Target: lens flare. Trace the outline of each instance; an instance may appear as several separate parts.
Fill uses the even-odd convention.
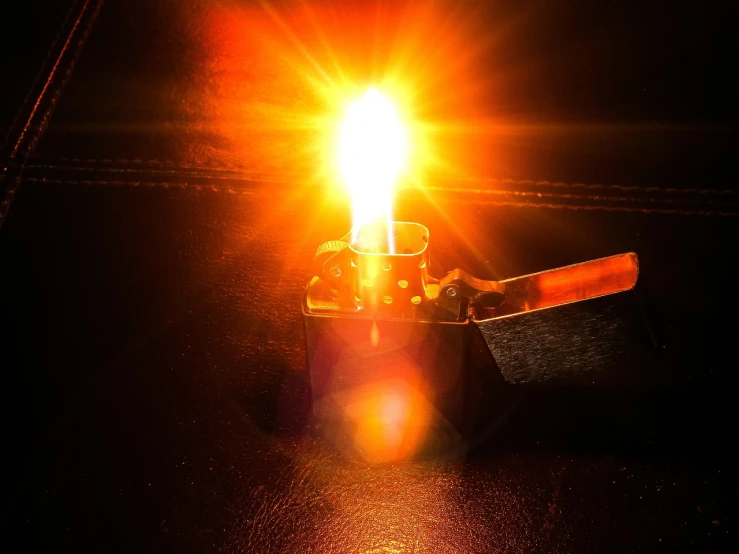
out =
[[[405,168],[409,146],[408,134],[397,108],[387,96],[375,88],[370,88],[362,97],[349,103],[338,131],[337,160],[340,177],[349,190],[352,204],[354,232],[365,223],[375,220],[392,220],[393,189],[398,178]],[[353,235],[352,240],[356,241],[357,237]]]

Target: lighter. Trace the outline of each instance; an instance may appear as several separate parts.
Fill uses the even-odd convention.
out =
[[[374,221],[361,226],[354,235],[322,244],[315,254],[314,274],[306,290],[303,305],[314,414],[329,436],[368,459],[385,461],[401,459],[424,451],[453,456],[465,451],[479,426],[481,406],[502,413],[520,385],[585,384],[614,384],[624,380],[639,354],[652,345],[633,294],[638,275],[638,258],[631,252],[502,281],[481,280],[458,268],[435,280],[430,273],[430,237],[428,229],[419,223]]]

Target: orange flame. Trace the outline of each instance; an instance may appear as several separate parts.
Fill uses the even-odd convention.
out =
[[[397,108],[388,96],[371,87],[363,96],[349,103],[338,131],[337,158],[339,174],[350,192],[352,205],[354,234],[364,224],[374,220],[392,220],[392,204],[394,187],[399,176],[406,166],[406,160],[409,147],[408,134]]]

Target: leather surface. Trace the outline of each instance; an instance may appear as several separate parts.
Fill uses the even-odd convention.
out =
[[[553,98],[562,117],[635,121],[604,142],[598,127],[518,127],[519,138],[478,138],[469,155],[499,146],[493,159],[472,164],[479,181],[455,181],[449,176],[400,190],[396,218],[423,222],[430,230],[434,273],[460,266],[483,278],[503,278],[632,250],[640,255],[640,291],[663,348],[660,364],[669,374],[661,386],[533,390],[493,438],[458,462],[370,465],[347,459],[327,442],[311,418],[300,302],[317,244],[343,236],[351,224],[345,198],[326,188],[314,173],[317,152],[303,146],[311,131],[296,130],[289,117],[320,104],[302,86],[291,60],[273,56],[286,41],[263,6],[246,2],[107,1],[73,5],[72,28],[60,27],[79,49],[56,53],[61,78],[36,96],[44,114],[26,113],[11,134],[16,154],[4,149],[2,190],[8,211],[0,229],[0,357],[4,377],[2,419],[5,450],[3,534],[12,551],[341,552],[576,552],[682,550],[733,551],[736,546],[738,486],[732,440],[736,420],[733,312],[739,305],[735,284],[737,191],[731,171],[732,127],[694,123],[734,117],[719,60],[693,65],[693,41],[674,41],[674,55],[661,45],[698,21],[698,53],[711,51],[728,22],[725,14],[676,10],[673,26],[648,34],[663,12],[626,5],[605,16],[587,3],[570,2],[521,12],[507,3],[487,7],[477,32],[496,21],[509,23],[507,64],[527,70],[502,84],[511,113],[534,113]],[[305,14],[290,2],[272,6],[289,27]],[[596,69],[585,93],[572,84],[586,68]],[[680,123],[674,128],[641,124],[651,114]],[[639,13],[630,44],[622,45],[621,28]],[[684,75],[704,78],[702,85],[675,92]],[[646,100],[633,91],[645,84],[665,86]],[[551,84],[547,92],[531,90],[545,67]],[[591,58],[570,56],[582,43],[594,45]],[[331,2],[315,7],[320,20],[334,13]],[[484,57],[469,69],[483,73],[491,58]],[[336,42],[343,34],[334,25],[327,33]],[[261,37],[281,37],[273,50]],[[340,13],[363,13],[359,3]]]
[[[72,1],[62,1],[51,3],[44,1],[9,0],[4,6],[6,15],[0,22],[0,51],[13,54],[0,57],[0,70],[3,76],[3,85],[0,89],[0,131],[4,139],[10,125],[15,119],[20,106],[35,99],[33,93],[43,74],[42,68],[53,62],[52,52],[67,38],[65,26],[69,23],[68,18]],[[40,10],[44,10],[44,18],[38,17]]]

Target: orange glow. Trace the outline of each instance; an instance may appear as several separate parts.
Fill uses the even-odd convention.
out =
[[[351,220],[353,197],[338,166],[337,137],[352,100],[364,98],[371,86],[389,100],[405,123],[406,149],[404,163],[395,181],[396,190],[486,175],[481,169],[499,165],[501,147],[490,144],[490,135],[500,136],[497,122],[491,125],[491,117],[499,115],[499,67],[489,62],[498,45],[507,50],[506,31],[513,21],[501,18],[495,32],[479,17],[480,6],[442,0],[430,3],[395,1],[344,2],[331,0],[244,3],[228,1],[205,3],[193,42],[188,87],[171,92],[181,105],[188,126],[179,134],[178,149],[171,157],[210,171],[225,187],[248,188],[254,185],[273,187],[280,198],[275,209],[264,209],[249,222],[251,227],[267,233],[279,213],[300,214],[306,234],[315,226],[357,227]],[[380,211],[389,211],[391,201],[384,200]],[[405,210],[396,196],[395,213]]]
[[[405,168],[409,145],[406,127],[397,108],[388,96],[372,87],[362,96],[347,105],[344,118],[339,125],[336,154],[339,173],[344,184],[349,189],[352,206],[353,222],[352,227],[355,233],[364,224],[374,220],[392,220],[392,204],[394,187],[400,174]]]
[[[346,416],[354,425],[354,447],[366,460],[381,463],[408,459],[416,453],[426,438],[433,413],[435,409],[416,387],[404,379],[396,379],[374,383],[356,391],[346,408]]]
[[[635,286],[638,276],[638,259],[635,253],[627,253],[502,281],[506,284],[506,303],[513,312],[541,309],[629,290]]]
[[[449,397],[458,394],[463,368],[456,358],[445,365],[444,371],[428,371],[428,363],[434,359],[434,353],[449,357],[448,345],[442,342],[434,326],[410,326],[402,321],[356,319],[353,324],[339,318],[323,321],[326,325],[313,351],[318,359],[333,360],[311,374],[314,412],[321,424],[322,435],[349,456],[371,463],[382,463],[408,461],[421,454],[425,457],[443,456],[463,446],[461,426],[463,406]],[[464,329],[458,328],[458,339],[464,335]]]
[[[389,96],[408,123],[409,150],[406,171],[398,182],[398,188],[435,186],[487,191],[497,186],[489,180],[513,179],[506,188],[518,196],[499,203],[525,208],[517,193],[537,194],[519,180],[568,180],[570,171],[558,166],[559,151],[582,150],[583,159],[607,135],[614,145],[613,156],[639,155],[625,149],[625,138],[652,129],[651,125],[559,120],[557,96],[544,104],[533,105],[518,92],[537,89],[547,83],[547,68],[538,63],[549,58],[533,54],[530,19],[545,18],[534,4],[523,2],[392,1],[288,0],[277,2],[241,2],[225,0],[197,4],[198,25],[183,25],[181,37],[187,75],[162,101],[176,103],[178,117],[171,120],[165,109],[162,129],[152,129],[152,133],[171,132],[166,158],[184,167],[210,168],[209,177],[223,180],[223,187],[249,188],[255,183],[267,183],[284,194],[280,207],[301,209],[304,229],[334,223],[338,229],[351,227],[348,189],[342,185],[336,162],[336,130],[348,101],[362,96],[372,85]],[[482,259],[500,258],[499,242],[475,235],[475,244],[469,244],[468,222],[457,220],[449,228],[465,247],[483,252]],[[274,210],[266,209],[249,224],[265,232],[275,223]],[[401,200],[396,198],[395,213],[410,212]],[[450,210],[433,194],[442,217]],[[606,189],[594,187],[592,194],[599,195]],[[137,81],[141,94],[151,93]],[[555,204],[568,204],[563,194]],[[572,190],[558,186],[559,191],[568,195]],[[577,55],[592,55],[578,47]]]
[[[373,322],[370,332],[370,342],[373,347],[377,347],[380,340],[380,336],[379,329],[376,322]]]
[[[484,62],[492,36],[476,15],[477,8],[452,2],[416,3],[407,1],[350,3],[331,0],[247,4],[235,2],[209,3],[204,13],[206,33],[195,36],[201,57],[193,61],[193,86],[183,102],[188,115],[197,116],[197,126],[191,127],[211,140],[183,140],[184,158],[202,165],[225,166],[245,172],[252,180],[320,186],[329,193],[330,218],[347,217],[350,210],[336,210],[335,201],[348,204],[351,199],[346,183],[347,165],[337,163],[337,133],[354,99],[379,108],[380,113],[400,115],[405,122],[405,154],[382,166],[382,174],[396,178],[398,186],[423,185],[427,177],[444,178],[475,172],[474,161],[488,163],[497,151],[483,147],[475,137],[489,132],[487,107],[496,106],[489,65]],[[294,186],[296,202],[305,202],[307,186]],[[367,159],[358,165],[377,170]],[[387,180],[371,185],[376,189],[387,186]],[[313,211],[318,212],[315,195],[311,197]],[[387,212],[387,200],[378,211]],[[388,143],[373,141],[384,149]]]

